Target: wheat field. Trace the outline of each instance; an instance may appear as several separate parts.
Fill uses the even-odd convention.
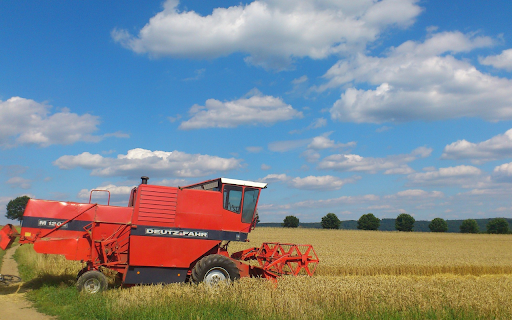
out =
[[[234,252],[251,247],[258,247],[264,242],[276,242],[308,244],[312,244],[321,261],[316,274],[329,276],[346,275],[431,275],[441,273],[447,273],[463,275],[512,274],[512,237],[508,235],[446,233],[394,232],[385,232],[349,230],[299,229],[274,228],[258,228],[249,235],[250,243],[230,243],[230,251]]]
[[[313,245],[320,259],[320,264],[314,277],[283,277],[275,284],[267,280],[244,278],[230,285],[211,288],[201,285],[182,284],[146,286],[138,286],[126,289],[111,289],[103,294],[112,319],[131,319],[142,311],[155,310],[156,319],[165,318],[162,312],[177,303],[181,306],[226,306],[245,310],[251,315],[246,318],[277,319],[372,318],[441,318],[508,319],[512,317],[512,235],[408,233],[334,230],[261,228],[250,233],[250,243],[232,243],[229,250],[233,252],[266,242],[306,243]],[[80,263],[65,261],[62,257],[36,254],[29,245],[19,248],[19,260],[22,264],[34,266],[34,277],[46,275],[75,275],[80,268]],[[202,313],[189,318],[208,319]]]

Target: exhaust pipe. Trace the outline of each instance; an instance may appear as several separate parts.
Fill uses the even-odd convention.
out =
[[[150,178],[146,176],[142,176],[141,179],[141,181],[142,179],[141,184],[147,184],[147,183],[149,179]]]

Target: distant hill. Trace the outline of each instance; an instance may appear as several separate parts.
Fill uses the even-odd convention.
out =
[[[415,222],[413,231],[418,232],[430,232],[429,225],[431,221],[420,220]],[[381,231],[395,231],[395,219],[382,219],[379,229]],[[460,226],[464,220],[446,220],[448,225],[448,232],[456,233],[460,232]],[[342,222],[340,229],[351,230],[357,230],[357,220],[346,220]],[[475,219],[479,226],[480,232],[485,232],[487,223],[493,218],[489,218],[487,219]],[[300,223],[299,226],[303,228],[322,228],[320,222],[315,222],[311,223]],[[280,223],[258,223],[257,227],[282,227]],[[512,226],[512,219],[505,219],[510,223],[508,224]]]

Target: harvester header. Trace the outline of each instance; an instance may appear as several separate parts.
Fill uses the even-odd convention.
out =
[[[106,289],[107,281],[101,270],[110,269],[117,272],[124,285],[183,282],[187,281],[212,283],[235,280],[243,276],[255,276],[273,279],[283,275],[313,274],[319,261],[311,245],[264,243],[261,247],[228,254],[229,241],[247,241],[248,235],[255,227],[257,219],[257,207],[260,191],[267,187],[266,183],[220,178],[181,187],[158,186],[148,184],[149,177],[142,177],[142,183],[131,190],[127,207],[82,203],[30,199],[25,210],[20,235],[20,244],[34,243],[35,252],[64,255],[66,259],[82,261],[85,265],[78,275],[77,287],[83,291],[94,293]],[[5,250],[18,234],[12,226],[7,225],[0,232],[0,247]],[[259,265],[250,265],[243,262],[255,259]]]

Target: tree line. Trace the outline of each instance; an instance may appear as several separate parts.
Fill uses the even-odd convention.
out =
[[[506,234],[511,233],[510,227],[508,221],[504,218],[496,218],[491,220],[487,223],[485,232],[492,234]],[[370,212],[361,216],[357,222],[357,229],[364,230],[378,230],[382,221]],[[409,214],[403,213],[398,215],[395,221],[395,227],[396,231],[411,232],[414,230],[415,218]],[[321,227],[325,229],[339,229],[342,222],[334,213],[329,213],[321,219]],[[461,224],[459,228],[461,233],[482,233],[476,220],[472,219],[465,219]],[[431,232],[448,232],[448,225],[447,221],[441,218],[435,218],[430,222],[428,226]],[[298,228],[300,221],[296,216],[291,215],[285,217],[281,226],[288,228]]]

